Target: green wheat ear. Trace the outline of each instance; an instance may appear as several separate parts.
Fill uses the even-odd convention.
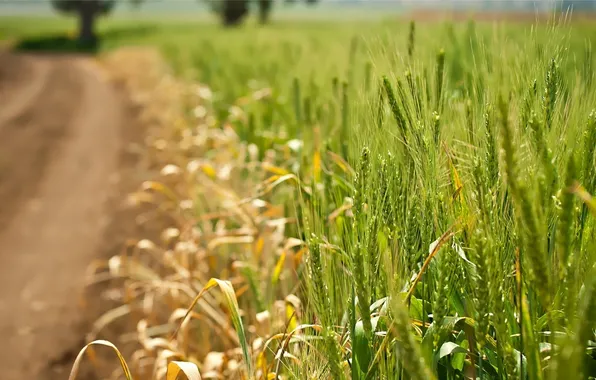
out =
[[[402,137],[403,141],[407,144],[406,128],[406,122],[398,104],[396,96],[392,86],[388,78],[385,75],[383,78],[383,83],[388,102],[391,110],[398,126],[398,128]]]
[[[340,93],[339,82],[339,78],[336,76],[335,75],[332,79],[332,92],[336,100],[337,98],[338,100]]]
[[[327,288],[324,281],[323,274],[323,265],[322,261],[320,243],[317,238],[313,235],[308,243],[309,251],[309,275],[313,285],[312,291],[315,302],[315,307],[317,307],[317,313],[320,317],[324,325],[330,324],[329,318],[330,302],[327,292]]]
[[[509,105],[500,95],[498,103],[499,107],[501,142],[501,147],[503,158],[506,179],[513,193],[517,193],[517,181],[515,149],[513,143],[513,133],[509,124]]]
[[[435,109],[440,113],[442,109],[442,96],[444,77],[445,55],[444,49],[441,49],[437,55],[436,60],[437,64],[436,79],[436,90]]]
[[[436,147],[438,148],[439,146],[440,135],[441,129],[440,123],[441,119],[439,114],[437,112],[433,112],[433,119],[432,117],[433,125],[433,139]]]
[[[329,366],[329,370],[331,374],[333,379],[345,379],[345,374],[341,367],[342,360],[339,354],[342,351],[336,336],[331,328],[327,327],[324,327],[323,332],[323,339],[326,347],[326,351],[329,355],[328,360]]]
[[[575,334],[567,337],[564,342],[555,363],[556,374],[553,378],[557,379],[565,378],[570,374],[574,374],[576,379],[585,379],[589,375],[584,367],[586,351],[589,341],[593,339],[594,335],[593,329],[596,324],[596,266],[589,269],[589,273],[586,277],[587,280],[580,295],[577,317],[575,318],[574,331]],[[577,293],[572,296],[577,298]]]
[[[596,267],[593,267],[590,274],[586,277],[588,279],[585,285],[583,295],[580,301],[579,308],[579,315],[576,339],[577,345],[578,359],[586,350],[588,341],[594,338],[594,326],[596,326]],[[581,369],[577,372],[587,375],[583,366],[583,362],[580,358],[579,363]]]
[[[489,181],[489,185],[492,187],[497,183],[499,175],[498,148],[494,129],[493,114],[492,107],[487,103],[484,115],[484,123],[486,138],[486,153],[487,175]]]
[[[541,229],[539,219],[527,187],[522,181],[518,173],[517,162],[517,156],[513,141],[513,133],[508,118],[508,105],[500,96],[499,101],[501,132],[501,142],[507,183],[511,191],[517,213],[523,227],[521,233],[524,244],[524,252],[530,264],[531,274],[544,308],[549,309],[551,299],[549,274],[546,248],[544,240],[545,235]]]
[[[474,124],[472,106],[472,101],[468,98],[465,103],[466,120],[466,124],[468,135],[468,140],[471,145],[475,145],[475,139]]]
[[[363,243],[358,242],[354,250],[353,261],[353,269],[354,278],[358,300],[357,306],[361,316],[365,333],[370,342],[373,332],[371,320],[370,307],[370,295],[368,287],[368,284],[365,273],[365,255],[366,247]]]
[[[415,44],[415,23],[412,19],[410,22],[409,28],[408,45],[408,57],[411,59],[413,56]]]
[[[438,259],[437,276],[438,276],[435,289],[433,296],[433,322],[436,327],[436,334],[434,338],[434,344],[437,345],[439,338],[444,332],[441,328],[443,324],[444,318],[449,314],[449,306],[450,292],[452,291],[454,279],[453,276],[455,268],[454,251],[445,248]]]
[[[595,159],[594,154],[596,147],[596,110],[592,110],[588,118],[583,136],[583,163],[582,161],[583,172],[582,181],[584,186],[588,186],[588,191],[593,191],[594,189],[590,187],[592,181],[594,176],[595,167],[594,162]]]
[[[558,98],[559,84],[559,71],[558,66],[555,59],[552,58],[548,69],[546,74],[545,83],[545,89],[543,97],[544,124],[547,130],[550,130],[552,126],[552,120],[555,106]]]
[[[405,74],[406,80],[407,81],[411,96],[414,101],[415,108],[417,117],[421,119],[422,107],[422,101],[420,93],[418,86],[419,78],[416,78],[416,82],[412,75],[411,71],[407,70]],[[402,102],[404,99],[402,97]]]
[[[561,208],[559,214],[559,219],[557,223],[556,240],[559,271],[559,278],[562,282],[566,277],[570,254],[572,247],[572,231],[575,195],[570,191],[575,182],[577,177],[575,159],[572,154],[568,161],[566,178],[561,201]]]
[[[391,331],[397,338],[397,344],[399,353],[399,357],[411,380],[433,380],[436,378],[429,368],[425,361],[419,346],[411,332],[411,323],[407,307],[402,301],[400,297],[392,297],[392,310],[393,318]]]
[[[384,121],[385,116],[384,99],[384,95],[383,85],[382,82],[378,89],[377,106],[377,125],[379,129],[382,128]]]
[[[311,125],[313,123],[312,114],[312,101],[311,97],[308,96],[304,98],[303,102],[304,116],[304,120],[307,126]]]
[[[583,73],[586,86],[585,88],[588,89],[591,87],[594,78],[593,61],[594,61],[592,48],[591,41],[587,41],[584,50],[584,62]]]
[[[474,234],[474,247],[471,253],[471,258],[476,266],[476,276],[473,280],[475,284],[476,291],[474,295],[474,301],[476,313],[475,317],[476,321],[476,336],[481,350],[486,344],[486,336],[489,326],[489,314],[490,310],[488,301],[490,298],[488,281],[490,281],[489,272],[489,266],[487,256],[489,253],[487,249],[487,242],[484,234],[482,222],[479,227]]]
[[[423,74],[424,88],[425,94],[426,104],[430,105],[431,103],[431,99],[432,93],[430,87],[430,80],[428,72],[428,68],[425,66],[423,69]]]
[[[536,114],[532,111],[528,122],[534,134],[534,144],[542,162],[543,174],[544,174],[540,181],[545,203],[549,200],[554,190],[555,183],[557,176],[557,171],[551,159],[551,153],[547,145],[545,134],[544,127],[538,118]]]
[[[301,124],[303,120],[302,116],[301,95],[301,91],[300,82],[298,78],[294,78],[293,83],[293,95],[294,109],[296,121],[299,124]]]
[[[582,175],[581,182],[588,192],[593,193],[596,189],[596,164],[595,160],[596,138],[596,110],[592,110],[588,118],[583,136],[582,161]],[[579,239],[581,242],[586,225],[588,214],[588,208],[584,203],[581,207],[579,226]]]
[[[401,105],[403,110],[402,114],[406,122],[406,128],[412,129],[414,125],[413,117],[413,113],[412,113],[409,105],[407,93],[402,81],[397,77],[396,85],[397,91]]]
[[[353,208],[354,212],[354,230],[358,237],[358,241],[353,250],[352,269],[356,286],[356,291],[358,299],[358,308],[363,322],[363,326],[368,339],[372,338],[372,329],[370,309],[370,294],[367,286],[368,282],[366,277],[365,260],[365,251],[368,249],[364,242],[364,231],[366,227],[365,205],[366,201],[366,192],[368,185],[369,172],[371,168],[370,161],[370,150],[366,147],[364,147],[361,154],[360,161],[360,167],[356,177],[355,184],[354,204]]]
[[[522,128],[526,129],[529,125],[530,114],[532,110],[532,107],[536,94],[537,81],[535,79],[532,84],[529,86],[524,98],[520,116],[520,124]]]
[[[342,152],[343,156],[347,158],[348,156],[349,129],[349,116],[350,118],[349,98],[348,89],[349,91],[348,83],[344,81],[342,84],[342,103],[341,126],[340,136],[341,140]]]
[[[381,160],[381,166],[379,172],[379,180],[380,198],[381,206],[380,206],[383,219],[385,226],[388,230],[390,238],[396,227],[396,217],[394,209],[393,199],[394,195],[390,185],[393,181],[393,178],[396,174],[394,164],[393,157],[389,154],[387,159],[383,158]]]

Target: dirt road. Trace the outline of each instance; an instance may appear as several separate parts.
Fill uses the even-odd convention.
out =
[[[80,326],[84,318],[79,306],[87,265],[100,254],[104,233],[112,221],[113,212],[107,205],[119,188],[119,158],[123,148],[122,130],[127,124],[127,115],[116,92],[90,59],[79,57],[31,56],[0,52],[0,340],[0,376],[3,380],[47,378],[48,364],[60,358],[68,350],[81,348],[84,342]]]

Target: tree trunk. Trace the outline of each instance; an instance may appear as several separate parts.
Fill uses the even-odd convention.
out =
[[[239,24],[247,16],[248,12],[248,0],[224,0],[222,16],[224,25],[229,26],[233,26]]]
[[[259,18],[261,23],[264,24],[268,22],[269,16],[271,9],[273,1],[271,0],[259,0]]]
[[[97,39],[95,32],[95,21],[99,13],[99,2],[96,0],[81,0],[79,7],[79,41],[82,45],[91,46],[95,44]]]

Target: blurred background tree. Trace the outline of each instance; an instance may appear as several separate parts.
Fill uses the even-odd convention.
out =
[[[91,45],[97,42],[97,37],[95,29],[96,22],[99,17],[110,13],[114,8],[118,0],[51,0],[53,8],[60,12],[75,15],[79,18],[78,36],[79,42],[85,45]],[[221,19],[224,25],[229,26],[239,25],[249,14],[252,7],[257,7],[259,21],[262,23],[268,22],[274,4],[274,0],[201,0],[206,2],[209,6]],[[299,1],[303,1],[307,4],[315,4],[319,0],[284,0],[288,3],[294,3]],[[133,5],[138,5],[144,0],[127,0]]]
[[[96,19],[100,16],[110,13],[114,7],[116,0],[51,0],[53,6],[57,11],[69,14],[75,14],[79,19],[78,38],[80,43],[87,45],[95,44],[97,40],[97,36],[95,30]]]
[[[224,25],[231,26],[240,24],[249,14],[252,0],[207,0],[211,5],[212,10],[213,10],[220,15]],[[255,0],[258,12],[258,18],[261,23],[267,23],[274,5],[274,0]],[[301,0],[308,4],[314,4],[318,2],[318,0]],[[297,2],[297,0],[284,0],[288,3],[292,3]]]

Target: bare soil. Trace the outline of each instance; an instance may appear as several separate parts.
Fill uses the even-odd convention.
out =
[[[123,202],[127,193],[135,188],[141,179],[134,175],[139,155],[132,149],[142,136],[142,128],[135,119],[135,111],[127,102],[121,90],[113,87],[90,57],[26,55],[0,51],[0,340],[0,367],[2,380],[25,379],[66,379],[76,353],[83,347],[90,322],[89,310],[82,309],[87,271],[91,261],[114,253],[134,231],[134,214]],[[95,294],[85,294],[86,299],[99,297],[99,289]]]

